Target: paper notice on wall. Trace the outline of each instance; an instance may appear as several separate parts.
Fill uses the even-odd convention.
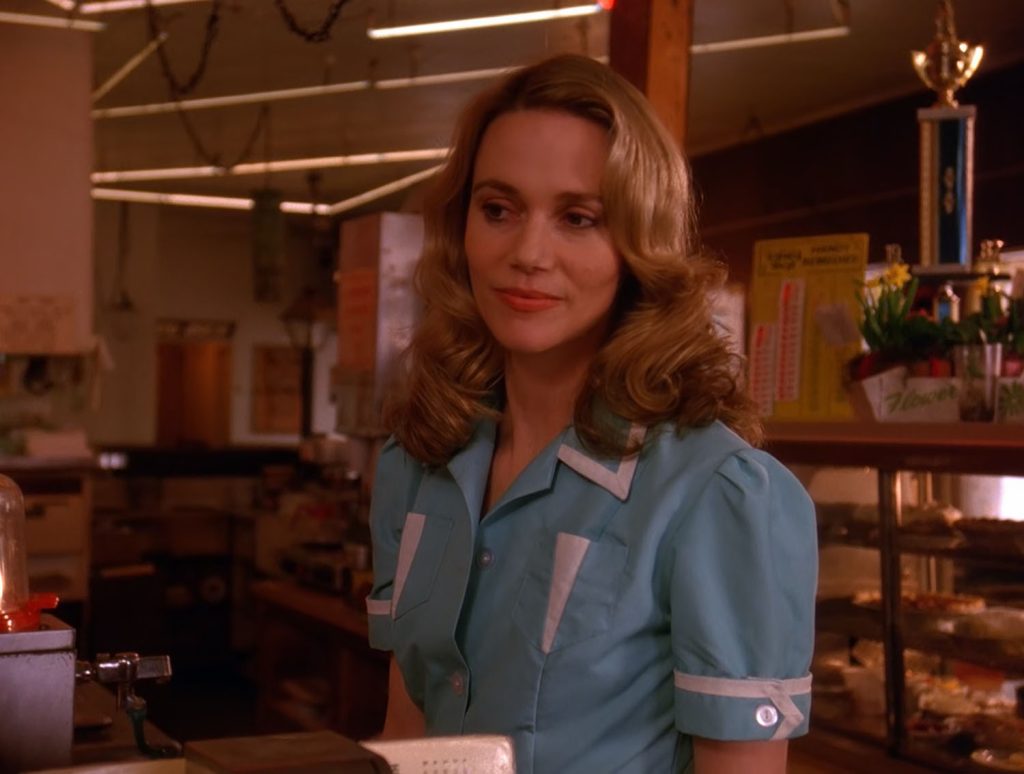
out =
[[[70,354],[76,352],[76,339],[75,298],[71,296],[45,295],[0,295],[0,352],[14,354]]]
[[[752,326],[750,345],[749,368],[749,384],[752,397],[756,401],[760,414],[764,416],[771,414],[774,403],[776,369],[775,365],[776,347],[775,325],[771,323],[759,323]]]
[[[867,234],[841,234],[761,241],[755,244],[750,318],[752,334],[756,335],[761,326],[774,326],[774,357],[770,393],[761,392],[755,395],[765,415],[778,419],[819,420],[848,418],[852,416],[842,379],[843,364],[856,353],[857,343],[837,348],[827,341],[816,321],[817,311],[823,307],[846,306],[853,320],[857,315],[855,292],[866,271],[868,240]],[[756,384],[755,371],[765,365],[756,363],[752,337],[751,365],[751,384],[754,391],[764,390],[765,378]],[[771,396],[770,407],[763,404],[766,394]]]
[[[777,332],[777,343],[775,390],[775,401],[798,401],[800,391],[801,358],[804,311],[805,283],[803,279],[795,279],[782,281],[779,297]]]

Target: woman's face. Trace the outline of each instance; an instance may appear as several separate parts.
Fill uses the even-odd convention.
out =
[[[608,134],[599,125],[565,112],[550,110],[523,110],[500,115],[486,130],[477,153],[465,234],[465,248],[474,298],[487,327],[506,352],[513,355],[557,354],[570,358],[593,355],[604,341],[619,285],[622,263],[609,234],[600,193],[609,150]]]

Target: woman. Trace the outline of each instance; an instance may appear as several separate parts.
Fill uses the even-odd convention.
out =
[[[787,739],[806,731],[809,706],[816,554],[813,508],[801,486],[779,463],[750,445],[761,433],[754,407],[738,386],[736,364],[712,323],[709,296],[723,278],[720,268],[692,254],[691,191],[685,163],[639,93],[606,67],[583,57],[561,56],[516,72],[471,105],[458,125],[453,151],[426,205],[426,245],[416,280],[425,310],[408,355],[408,379],[391,412],[394,433],[378,461],[372,516],[376,584],[368,602],[371,645],[394,652],[385,737],[495,733],[513,736],[519,772],[783,772]]]

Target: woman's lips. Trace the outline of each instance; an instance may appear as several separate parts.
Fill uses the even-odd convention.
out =
[[[500,288],[495,291],[499,299],[506,305],[515,311],[526,312],[536,312],[550,309],[559,303],[560,298],[536,291],[510,288]]]

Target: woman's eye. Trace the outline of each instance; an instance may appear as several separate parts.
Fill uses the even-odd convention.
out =
[[[564,216],[565,221],[571,228],[590,228],[597,225],[597,219],[593,216],[587,213],[574,211],[568,211]]]
[[[489,221],[499,222],[507,219],[509,211],[506,207],[501,204],[493,202],[486,202],[481,205],[481,210],[485,218]]]

